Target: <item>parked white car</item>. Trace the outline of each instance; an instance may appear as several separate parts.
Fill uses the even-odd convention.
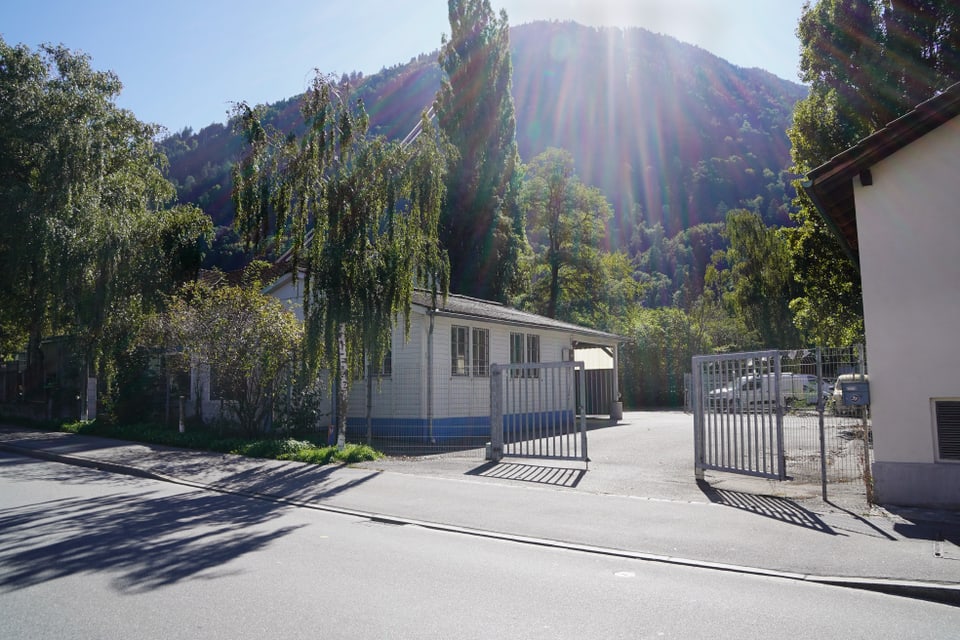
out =
[[[709,405],[712,410],[731,411],[751,410],[765,407],[774,403],[777,398],[776,374],[766,374],[742,376],[723,387],[709,392]],[[815,376],[804,374],[781,373],[779,384],[779,399],[781,406],[817,403],[817,382]]]

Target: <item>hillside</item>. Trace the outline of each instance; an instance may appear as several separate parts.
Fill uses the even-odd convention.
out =
[[[570,150],[582,181],[600,188],[614,205],[616,214],[610,228],[610,245],[637,254],[645,249],[643,229],[661,224],[668,238],[697,224],[722,221],[727,208],[743,206],[757,210],[769,224],[789,224],[789,201],[793,194],[784,171],[790,162],[786,133],[794,103],[805,95],[807,89],[761,70],[738,68],[702,49],[641,29],[598,29],[570,23],[538,22],[512,28],[513,84],[521,159],[526,162],[550,146]],[[241,147],[228,125],[213,124],[196,133],[186,129],[162,142],[170,160],[170,178],[176,182],[181,201],[198,203],[221,228],[215,259],[225,267],[241,257],[230,253],[231,234],[225,228],[231,221],[229,169]],[[435,51],[365,78],[354,75],[351,80],[370,113],[373,131],[394,138],[403,138],[431,102],[441,80]],[[298,116],[296,96],[270,106],[270,118],[283,129],[296,127]]]

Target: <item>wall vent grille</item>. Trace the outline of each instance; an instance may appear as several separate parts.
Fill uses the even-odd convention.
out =
[[[960,400],[940,400],[935,402],[936,427],[939,459],[944,460],[960,460]]]

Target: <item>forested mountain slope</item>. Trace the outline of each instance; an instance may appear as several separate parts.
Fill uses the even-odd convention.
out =
[[[513,86],[519,149],[524,163],[551,146],[570,150],[583,182],[600,188],[614,206],[615,215],[610,224],[609,246],[637,255],[648,249],[649,228],[660,224],[667,238],[701,223],[721,222],[728,208],[745,207],[759,212],[768,224],[787,224],[792,190],[784,170],[790,165],[787,131],[794,103],[806,94],[806,88],[758,69],[738,68],[704,50],[642,29],[599,29],[570,23],[536,22],[512,28]],[[197,132],[188,130],[172,135],[162,143],[170,159],[170,178],[177,184],[180,200],[200,205],[220,228],[212,259],[227,269],[243,258],[232,249],[229,166],[239,157],[240,141],[227,124],[213,124]],[[401,139],[433,100],[441,79],[435,51],[365,78],[355,73],[346,77],[367,106],[374,132]],[[297,96],[269,106],[270,118],[282,129],[298,125]]]

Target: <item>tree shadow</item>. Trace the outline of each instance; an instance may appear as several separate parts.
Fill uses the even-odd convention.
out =
[[[734,508],[789,524],[832,535],[840,535],[815,514],[800,506],[792,500],[714,488],[707,482],[703,480],[697,480],[697,486],[712,503]]]
[[[230,492],[275,497],[293,501],[304,500],[322,500],[346,491],[367,481],[378,475],[377,471],[368,471],[366,475],[345,481],[335,475],[342,465],[332,464],[322,466],[313,464],[249,458],[233,455],[103,439],[89,442],[85,439],[74,444],[72,440],[67,440],[68,448],[57,447],[54,454],[47,448],[35,448],[21,440],[11,443],[0,443],[0,450],[7,450],[19,455],[30,456],[89,468],[110,470],[116,473],[144,477],[161,476],[165,478],[186,479]],[[78,483],[84,476],[69,474],[58,474],[65,480]]]
[[[280,503],[266,500],[254,500],[208,491],[190,491],[169,496],[153,489],[152,481],[60,465],[48,465],[29,459],[0,459],[0,476],[12,486],[22,481],[104,486],[107,494],[94,497],[67,497],[0,509],[0,594],[63,578],[97,572],[114,574],[114,588],[126,593],[141,593],[186,580],[215,578],[230,573],[229,562],[267,548],[270,544],[300,528],[296,526],[276,526],[272,523],[291,508]],[[316,485],[331,474],[330,470],[302,465],[293,465],[283,473],[250,485],[249,490],[282,494],[288,487],[312,484],[311,497],[334,494],[366,481],[369,475],[320,490]]]
[[[90,498],[70,497],[0,509],[0,591],[14,591],[61,578],[95,572],[110,572],[118,575],[113,583],[119,591],[141,593],[184,580],[215,577],[234,559],[261,550],[300,527],[261,528],[282,515],[287,508],[274,502],[244,499],[205,491],[194,491],[171,496],[148,490],[144,480],[125,478],[128,482],[123,493],[117,492]],[[112,476],[74,469],[74,474],[94,476],[90,483]],[[7,465],[2,474],[10,476],[16,471]],[[55,482],[55,476],[45,479]]]
[[[556,466],[525,464],[518,463],[490,462],[466,472],[466,475],[526,482],[544,485],[573,488],[577,487],[585,475],[587,470]]]

